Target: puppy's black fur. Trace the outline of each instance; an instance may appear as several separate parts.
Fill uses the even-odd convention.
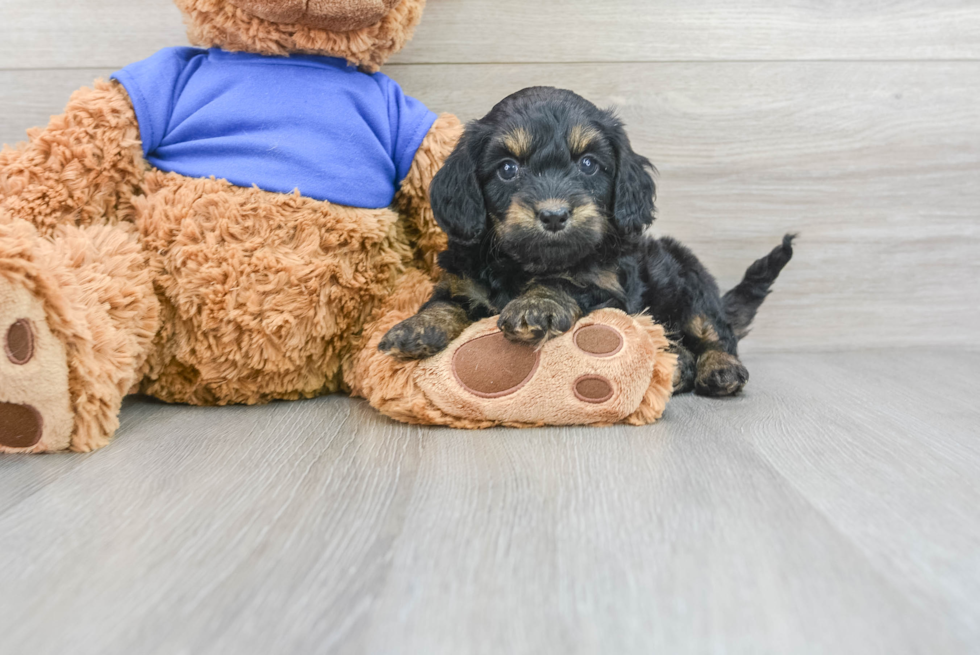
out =
[[[742,282],[722,297],[715,281],[690,250],[671,238],[656,239],[642,233],[654,219],[655,188],[650,161],[634,152],[620,120],[570,91],[534,86],[505,98],[485,117],[468,125],[460,142],[434,180],[429,191],[436,220],[449,237],[449,248],[438,257],[445,274],[429,302],[413,317],[393,327],[379,345],[382,350],[403,358],[425,358],[445,348],[471,322],[499,314],[498,325],[509,339],[535,345],[570,329],[580,317],[600,307],[615,307],[632,314],[646,310],[676,336],[679,361],[675,392],[691,390],[714,396],[737,394],[749,377],[737,356],[737,345],[782,268],[792,256],[792,236],[749,268]]]

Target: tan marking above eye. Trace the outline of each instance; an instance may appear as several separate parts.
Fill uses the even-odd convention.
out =
[[[577,155],[584,154],[594,143],[600,136],[600,132],[593,127],[586,125],[574,125],[569,133],[568,140],[569,149],[572,153]]]
[[[525,129],[519,127],[503,135],[501,141],[513,156],[520,158],[526,157],[531,152],[532,138],[529,132]]]
[[[19,319],[11,325],[6,334],[4,346],[6,354],[9,360],[16,365],[23,365],[28,363],[33,357],[35,349],[35,338],[32,324],[26,319]]]
[[[505,216],[505,223],[508,225],[523,225],[527,227],[534,227],[537,223],[534,212],[520,201],[516,199],[511,202]],[[499,226],[498,231],[506,228]]]

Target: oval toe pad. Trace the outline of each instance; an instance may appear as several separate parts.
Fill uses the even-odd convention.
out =
[[[0,445],[10,448],[20,449],[32,447],[40,441],[43,431],[43,423],[40,413],[29,405],[0,402]]]
[[[534,374],[539,362],[539,353],[529,346],[513,343],[507,340],[501,332],[480,337],[466,343],[457,350],[452,361],[452,368],[458,382],[468,391],[483,398],[498,398],[514,393],[526,384]]]
[[[583,327],[574,333],[574,343],[582,351],[598,357],[608,357],[616,354],[622,350],[624,343],[623,338],[619,331],[606,325],[594,324]]]
[[[585,402],[597,404],[605,402],[613,397],[614,389],[612,384],[604,377],[597,375],[587,375],[579,378],[574,385],[574,392],[577,398]]]

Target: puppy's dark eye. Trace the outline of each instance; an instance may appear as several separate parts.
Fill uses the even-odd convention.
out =
[[[501,180],[506,181],[513,181],[518,175],[520,168],[519,164],[513,160],[509,159],[502,162],[498,167],[497,172]]]
[[[579,160],[579,166],[581,171],[587,175],[594,175],[599,169],[599,164],[593,157],[586,155]]]

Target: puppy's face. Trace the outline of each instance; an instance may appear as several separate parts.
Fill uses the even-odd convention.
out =
[[[531,271],[546,270],[574,263],[596,249],[614,227],[610,219],[614,199],[615,153],[610,142],[592,116],[578,107],[555,107],[546,103],[510,117],[493,130],[478,163],[478,179],[481,183],[488,216],[501,249]]]
[[[648,160],[633,153],[619,120],[571,92],[539,87],[518,92],[501,102],[485,118],[469,125],[460,145],[434,180],[431,193],[435,217],[452,242],[467,244],[486,242],[515,259],[526,271],[536,274],[566,269],[592,254],[605,240],[635,234],[653,220],[653,183]]]

